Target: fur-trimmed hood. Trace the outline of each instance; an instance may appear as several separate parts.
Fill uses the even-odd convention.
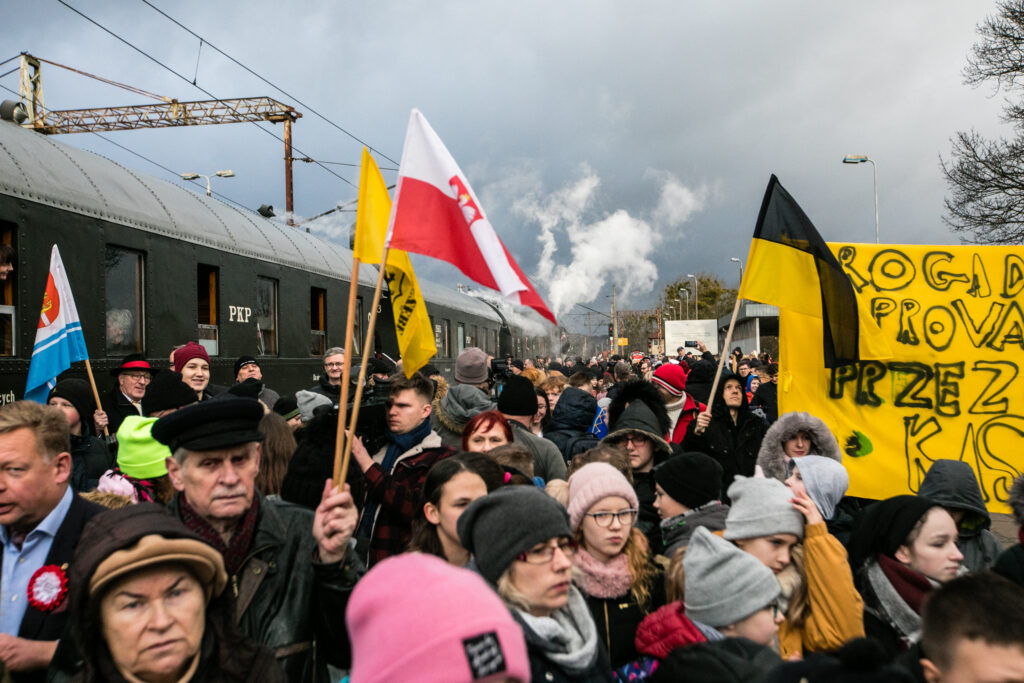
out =
[[[784,482],[789,475],[783,446],[787,440],[802,431],[810,435],[812,447],[809,453],[828,457],[842,464],[842,453],[835,437],[822,420],[806,412],[791,412],[782,415],[766,432],[758,454],[757,464],[761,469],[766,477],[774,478]]]
[[[463,384],[456,384],[450,387],[443,398],[435,398],[433,402],[433,411],[440,423],[454,432],[460,434],[471,418],[481,412],[495,409],[495,404],[489,400],[486,393],[475,386]]]

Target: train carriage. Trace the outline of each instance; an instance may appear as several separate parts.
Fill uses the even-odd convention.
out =
[[[231,384],[234,359],[243,354],[259,356],[267,383],[283,394],[312,385],[322,371],[320,357],[326,348],[343,345],[352,251],[308,233],[145,174],[5,121],[0,121],[0,241],[14,245],[18,254],[14,272],[0,289],[0,404],[23,397],[52,243],[59,246],[75,297],[94,371],[103,391],[107,372],[129,353],[141,352],[163,368],[174,345],[196,339],[210,352],[213,384]],[[450,378],[455,357],[464,346],[480,346],[495,355],[514,352],[517,339],[496,310],[472,297],[430,282],[421,282],[439,351],[434,363]],[[376,269],[360,268],[355,349],[361,349],[372,300]],[[398,357],[391,307],[385,299],[379,309],[374,351]]]

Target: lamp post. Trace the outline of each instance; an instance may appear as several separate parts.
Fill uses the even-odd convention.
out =
[[[235,177],[233,170],[223,170],[221,171],[217,171],[215,174],[209,175],[194,173],[183,173],[179,176],[184,180],[195,180],[199,178],[206,178],[206,195],[211,197],[211,177],[216,176],[216,177],[229,178]]]
[[[743,268],[743,262],[738,258],[734,257],[730,257],[730,261],[737,263],[739,268],[740,283],[742,286]]]
[[[685,296],[685,306],[686,316],[690,315],[689,314],[689,293],[688,289],[680,288],[678,291]]]
[[[698,282],[696,274],[687,274],[687,278],[693,278],[694,284],[694,296],[695,300],[694,319],[699,321],[699,299]]]
[[[877,175],[876,163],[865,155],[848,155],[843,158],[842,164],[854,164],[871,163],[873,170],[874,202],[875,213],[876,243],[879,244],[878,208]]]
[[[680,299],[672,299],[679,305],[677,308],[680,321],[682,318],[683,320],[682,311],[682,300]]]

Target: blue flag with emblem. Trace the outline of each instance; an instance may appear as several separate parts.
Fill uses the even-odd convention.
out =
[[[51,389],[55,386],[57,376],[70,367],[72,362],[89,359],[80,320],[67,277],[57,246],[53,245],[51,252],[50,268],[37,328],[36,338],[27,379],[24,399],[45,403]]]

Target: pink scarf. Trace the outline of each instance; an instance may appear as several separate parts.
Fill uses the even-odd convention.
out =
[[[577,551],[573,562],[582,573],[579,587],[585,594],[602,599],[617,598],[623,596],[629,592],[631,587],[631,578],[627,556],[623,553],[618,554],[609,563],[604,563],[597,559],[581,546]]]

